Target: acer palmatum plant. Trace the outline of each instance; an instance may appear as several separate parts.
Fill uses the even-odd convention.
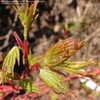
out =
[[[93,71],[87,72],[79,69],[82,69],[90,65],[98,65],[99,63],[100,62],[88,61],[72,61],[68,59],[72,56],[86,44],[84,41],[79,41],[78,39],[72,38],[65,39],[58,42],[47,50],[47,52],[42,55],[36,56],[37,57],[32,57],[32,55],[31,51],[29,47],[29,44],[27,40],[30,29],[32,23],[36,17],[36,8],[38,4],[38,1],[34,1],[30,6],[27,1],[25,4],[17,4],[14,7],[24,29],[23,34],[24,40],[23,40],[19,37],[18,33],[14,32],[11,34],[15,37],[17,45],[12,48],[8,53],[5,58],[2,65],[2,70],[0,70],[0,84],[1,82],[0,89],[0,100],[4,100],[6,98],[11,98],[11,100],[31,100],[28,98],[32,98],[32,99],[40,97],[44,95],[48,94],[49,98],[47,99],[58,100],[58,99],[62,100],[71,89],[68,82],[70,80],[79,79],[83,77],[92,77],[98,75],[100,75],[100,68],[97,68]],[[33,74],[36,72],[38,73],[39,82],[35,81],[34,77],[38,77],[37,76]],[[62,73],[66,71],[66,74]],[[71,76],[70,73],[74,73]]]

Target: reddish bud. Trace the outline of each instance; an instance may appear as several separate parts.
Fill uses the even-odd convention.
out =
[[[38,64],[34,64],[30,66],[30,70],[33,70],[38,71],[40,69],[40,65]]]

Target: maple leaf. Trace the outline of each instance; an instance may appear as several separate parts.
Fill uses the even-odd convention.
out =
[[[63,62],[73,55],[82,47],[86,44],[84,41],[80,41],[76,39],[70,38],[68,39],[62,40],[57,43],[49,49],[46,53],[44,57],[43,64],[43,65],[48,66],[55,66]]]

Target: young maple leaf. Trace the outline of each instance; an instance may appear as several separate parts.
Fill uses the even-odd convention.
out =
[[[46,86],[47,85],[53,89],[56,93],[65,93],[69,88],[69,87],[68,83],[64,81],[63,77],[57,73],[52,71],[48,69],[40,69],[40,77],[44,82],[45,84],[46,82]]]
[[[72,38],[67,39],[63,40],[62,40],[57,43],[49,49],[46,53],[44,57],[43,64],[43,65],[48,66],[55,66],[61,63],[66,60],[71,56],[75,54],[78,50],[86,44],[84,41],[80,41],[76,39]]]
[[[24,38],[26,39],[27,38],[27,34],[29,31],[31,27],[31,25],[33,21],[33,20],[37,18],[36,13],[36,9],[38,2],[39,1],[34,1],[30,6],[28,2],[27,2],[23,4],[24,3],[20,4],[18,4],[20,3],[16,0],[17,3],[14,7],[14,8],[19,16],[19,18],[21,22],[22,26],[23,24],[24,30]]]
[[[15,46],[9,51],[9,52],[5,58],[4,60],[2,69],[3,73],[2,72],[3,76],[2,74],[3,81],[7,81],[8,80],[12,77],[14,76],[14,66],[17,60],[19,66],[20,62],[20,51],[19,47]]]

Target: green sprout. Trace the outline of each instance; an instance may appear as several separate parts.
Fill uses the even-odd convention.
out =
[[[35,20],[37,18],[36,9],[38,2],[39,1],[37,1],[33,2],[30,6],[28,2],[25,2],[27,3],[20,5],[22,4],[17,3],[15,7],[14,5],[14,7],[16,11],[19,16],[19,18],[21,22],[22,26],[23,24],[24,30],[24,39],[27,40],[28,34],[31,27],[31,25],[34,19]],[[17,0],[17,2],[18,2],[18,1]]]

